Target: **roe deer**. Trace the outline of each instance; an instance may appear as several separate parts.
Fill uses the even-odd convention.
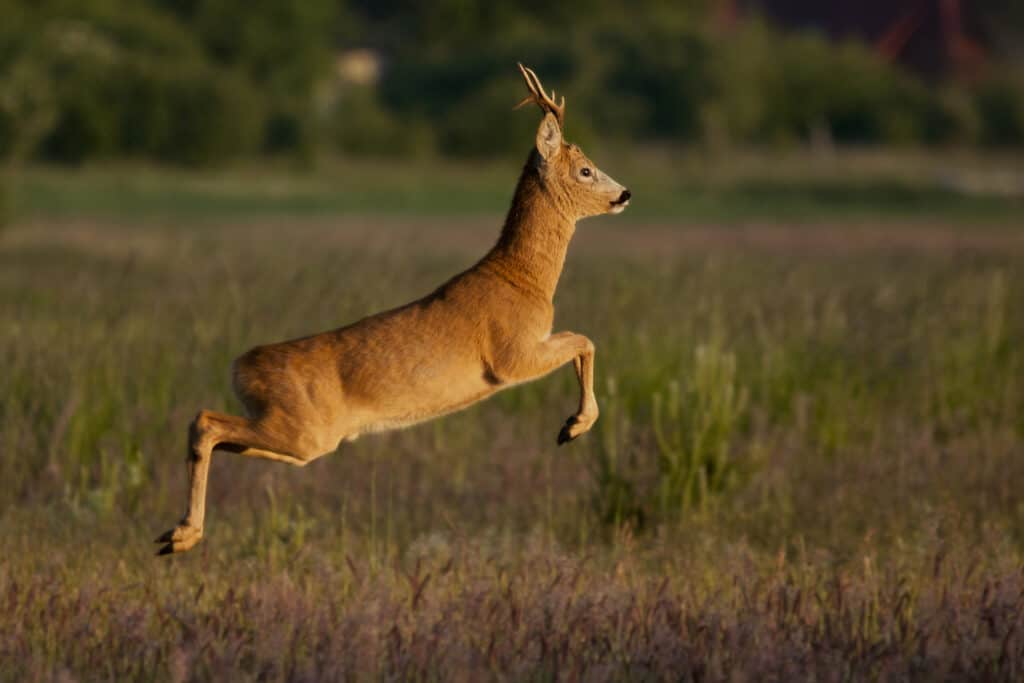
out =
[[[178,526],[159,537],[160,555],[186,551],[202,539],[208,474],[214,448],[302,466],[363,434],[400,428],[464,408],[509,386],[537,379],[572,360],[580,386],[579,407],[557,434],[560,445],[591,429],[599,414],[593,390],[594,346],[589,338],[569,331],[552,334],[554,293],[577,220],[592,215],[623,212],[631,192],[597,169],[578,147],[563,141],[564,97],[556,104],[554,91],[548,97],[534,71],[518,65],[531,94],[516,107],[533,102],[544,111],[534,145],[521,175],[498,242],[479,262],[418,301],[315,336],[254,348],[233,362],[233,385],[248,418],[202,410],[190,425],[187,461],[189,485],[187,512]]]

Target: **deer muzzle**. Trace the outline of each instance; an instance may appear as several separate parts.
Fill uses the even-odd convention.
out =
[[[619,213],[625,209],[631,198],[631,194],[630,190],[624,189],[618,198],[611,202],[611,213]]]

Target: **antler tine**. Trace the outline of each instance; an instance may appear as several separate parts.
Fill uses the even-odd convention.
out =
[[[540,80],[533,70],[518,63],[519,68],[526,82],[531,95],[517,104],[515,108],[519,108],[530,102],[536,103],[543,111],[552,113],[561,127],[564,121],[565,99],[563,95],[559,104],[555,102],[556,92],[552,90],[550,98],[545,92]]]

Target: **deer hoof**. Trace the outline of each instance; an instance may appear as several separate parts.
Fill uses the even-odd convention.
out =
[[[560,446],[574,439],[581,434],[583,430],[576,430],[572,429],[580,422],[576,416],[572,416],[567,419],[566,423],[561,429],[558,435],[557,442],[559,446]]]
[[[565,424],[560,431],[557,439],[558,445],[574,440],[591,429],[596,420],[596,416],[584,415],[577,414],[572,416],[567,419]]]
[[[187,551],[196,545],[202,538],[202,530],[197,528],[185,525],[179,525],[179,526],[165,533],[156,539],[156,543],[166,544],[158,551],[157,555],[165,555]]]

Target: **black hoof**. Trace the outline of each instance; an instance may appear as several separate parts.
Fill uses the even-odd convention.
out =
[[[157,538],[153,543],[171,543],[174,531],[173,529],[166,532]]]
[[[572,426],[574,426],[577,422],[577,418],[574,416],[569,417],[560,431],[557,440],[557,444],[560,446],[576,438],[577,437],[571,435],[570,431]]]
[[[169,543],[164,546],[157,552],[157,556],[169,555],[174,553],[173,544]]]

